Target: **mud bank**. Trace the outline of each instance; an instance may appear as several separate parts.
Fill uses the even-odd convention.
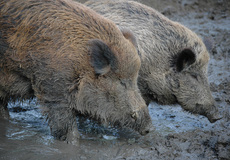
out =
[[[0,159],[103,159],[125,159],[129,160],[138,159],[152,159],[163,160],[167,159],[216,160],[226,160],[230,159],[230,37],[230,1],[226,0],[209,0],[200,1],[194,0],[190,1],[186,0],[173,0],[169,2],[165,0],[158,1],[154,0],[138,0],[143,3],[155,8],[168,17],[183,24],[194,31],[202,37],[210,37],[215,41],[215,46],[211,53],[211,57],[208,74],[211,88],[214,97],[224,118],[211,125],[205,116],[193,115],[182,110],[179,105],[173,106],[162,106],[155,103],[150,104],[149,109],[155,131],[150,132],[148,135],[142,137],[128,130],[119,130],[115,128],[106,128],[101,126],[96,123],[82,117],[78,117],[77,119],[81,133],[81,138],[77,146],[54,140],[50,133],[48,126],[44,118],[40,113],[39,108],[35,101],[22,103],[10,104],[10,112],[11,120],[7,121],[0,119]]]

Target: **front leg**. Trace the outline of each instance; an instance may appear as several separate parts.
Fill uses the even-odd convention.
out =
[[[56,104],[58,105],[52,105],[52,107],[47,107],[44,111],[47,116],[49,126],[50,126],[52,137],[53,135],[56,139],[63,140],[67,141],[67,143],[74,143],[74,144],[78,143],[78,138],[79,140],[80,135],[78,131],[76,119],[76,115],[75,110],[61,106],[61,104]]]
[[[9,113],[7,106],[8,105],[8,101],[4,100],[1,100],[0,98],[0,118],[9,119],[10,118]]]

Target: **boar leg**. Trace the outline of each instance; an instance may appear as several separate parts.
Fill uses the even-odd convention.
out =
[[[61,140],[65,140],[69,143],[73,143],[78,141],[77,140],[80,136],[79,137],[78,127],[77,129],[76,115],[75,110],[64,107],[60,107],[60,106],[60,104],[58,104],[59,107],[55,106],[56,107],[49,107],[49,108],[48,112],[46,111],[48,113],[47,116],[48,122],[51,129],[51,134],[57,139]]]
[[[0,118],[9,119],[10,118],[9,113],[7,106],[8,102],[7,104],[7,101],[4,101],[0,99]]]

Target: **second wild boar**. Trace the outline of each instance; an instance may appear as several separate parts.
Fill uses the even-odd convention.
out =
[[[184,26],[176,22],[170,20],[166,17],[152,8],[136,2],[130,1],[118,0],[114,1],[110,0],[103,0],[99,1],[93,0],[89,0],[85,4],[97,12],[115,22],[120,28],[124,27],[127,28],[133,32],[136,38],[139,51],[142,62],[138,80],[138,85],[141,91],[142,95],[148,105],[151,101],[155,101],[161,104],[172,104],[179,103],[182,107],[184,109],[193,113],[197,113],[206,116],[211,123],[221,118],[219,114],[218,109],[215,105],[210,89],[207,77],[207,71],[209,59],[209,55],[208,50],[210,46],[208,41],[205,43],[193,32]]]

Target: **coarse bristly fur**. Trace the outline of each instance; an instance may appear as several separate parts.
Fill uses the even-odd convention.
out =
[[[187,111],[204,115],[212,122],[214,122],[220,118],[217,107],[214,105],[214,101],[210,90],[207,78],[207,72],[209,57],[208,49],[212,48],[208,40],[204,42],[193,32],[179,23],[171,21],[160,13],[153,9],[137,2],[120,0],[103,0],[99,1],[93,0],[89,0],[85,4],[100,14],[113,21],[121,28],[125,27],[131,31],[134,35],[136,37],[138,48],[142,63],[138,80],[138,85],[141,91],[142,95],[148,105],[151,101],[155,101],[161,104],[173,104],[178,103]]]
[[[133,37],[130,32],[126,33],[120,31],[113,22],[104,18],[85,6],[78,3],[67,0],[2,0],[0,3],[0,103],[1,113],[5,115],[8,101],[23,100],[36,97],[43,109],[43,113],[47,116],[52,135],[56,138],[62,140],[73,141],[79,137],[75,117],[77,112],[99,120],[110,125],[117,125],[121,127],[129,127],[145,135],[151,126],[151,121],[146,104],[144,103],[137,85],[138,72],[140,68],[141,62],[133,43]]]

